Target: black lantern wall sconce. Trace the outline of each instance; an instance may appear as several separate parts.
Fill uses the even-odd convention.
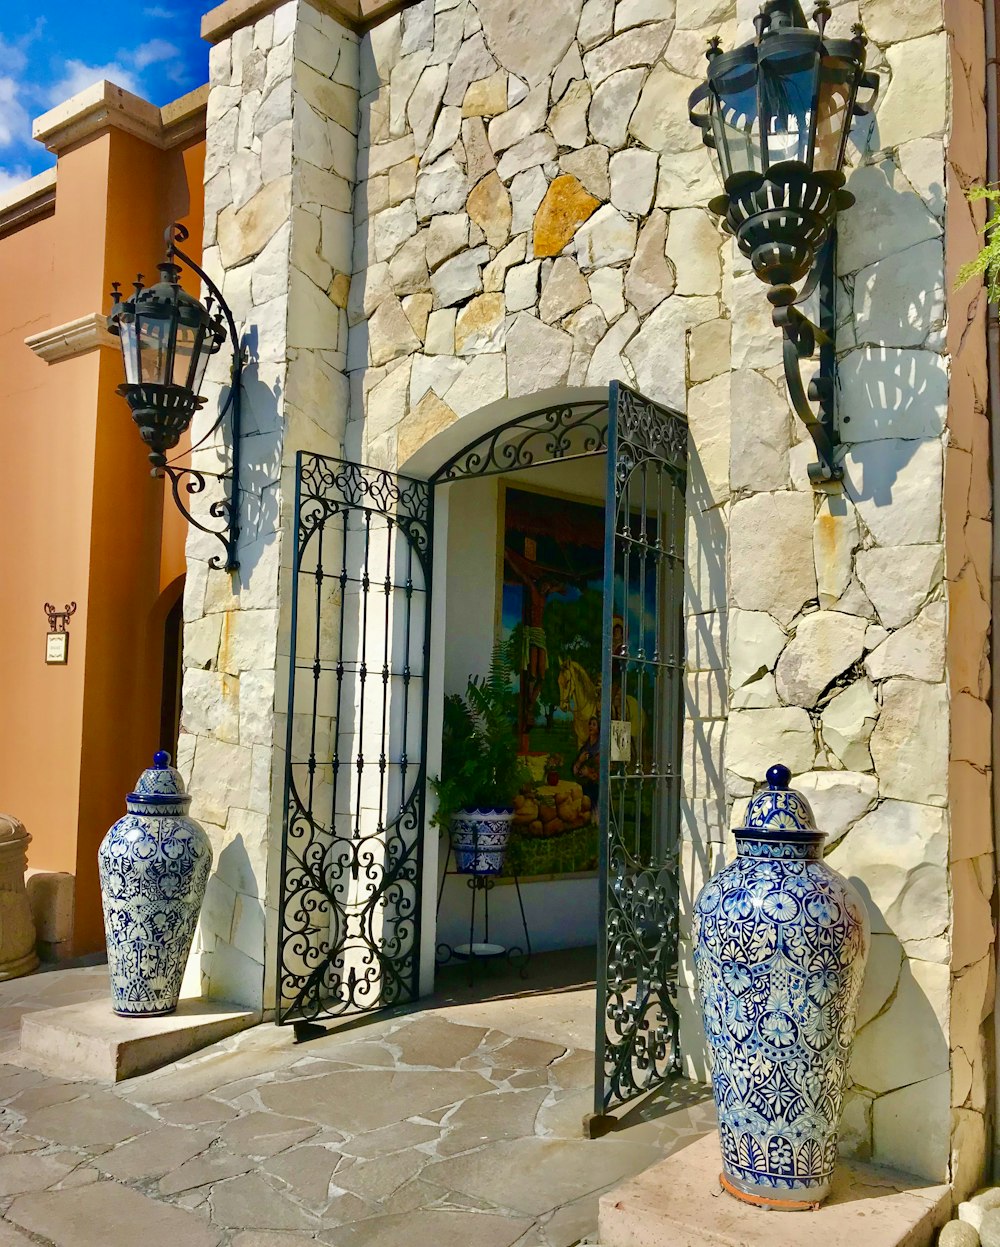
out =
[[[757,38],[729,52],[722,51],[717,37],[709,43],[707,80],[689,98],[690,117],[717,158],[725,192],[708,204],[767,286],[774,325],[782,330],[785,380],[792,406],[812,435],[819,461],[808,469],[813,482],[839,480],[844,470],[834,462],[834,448],[839,440],[834,418],[836,374],[835,337],[835,281],[836,213],[853,205],[854,197],[844,187],[843,161],[852,117],[870,112],[878,92],[878,75],[865,69],[867,41],[860,25],[853,26],[853,39],[826,39],[824,30],[831,15],[830,4],[823,0],[814,9],[815,30],[809,28],[798,0],[767,0],[754,22]],[[819,346],[819,368],[806,387],[802,381],[802,362],[811,358]],[[818,290],[818,326],[800,308]]]
[[[115,391],[127,400],[143,441],[148,445],[153,477],[168,476],[175,503],[188,521],[201,531],[217,536],[225,549],[225,562],[220,554],[209,560],[210,567],[238,570],[239,503],[238,490],[240,456],[242,351],[233,316],[218,287],[195,261],[177,246],[188,238],[186,227],[173,222],[166,231],[166,258],[159,264],[160,282],[144,289],[139,273],[131,296],[123,300],[118,281],[114,283],[107,329],[120,338],[126,381]],[[225,474],[205,473],[167,460],[167,452],[175,448],[204,400],[199,393],[210,356],[219,351],[228,336],[233,352],[231,386],[217,420],[197,445],[209,439],[230,415],[232,440],[231,469]],[[221,528],[210,527],[193,516],[184,499],[204,491],[209,477],[226,482],[226,497],[210,504],[209,517],[223,522]],[[197,274],[211,292],[204,306],[179,285],[181,263]]]

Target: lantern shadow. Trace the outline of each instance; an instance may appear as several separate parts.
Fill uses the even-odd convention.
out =
[[[258,572],[265,576],[273,574],[273,569],[264,570],[269,547],[277,549],[279,516],[278,488],[280,479],[283,436],[281,407],[282,389],[277,366],[273,383],[269,384],[260,374],[269,366],[260,358],[258,326],[254,324],[247,329],[242,341],[246,356],[242,377],[243,399],[239,482],[241,534],[239,548],[241,590],[253,590]]]

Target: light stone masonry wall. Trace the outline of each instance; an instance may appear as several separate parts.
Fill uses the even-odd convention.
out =
[[[970,212],[960,192],[984,169],[982,6],[971,3],[949,9],[949,31],[938,2],[905,7],[867,0],[859,12],[872,39],[868,62],[883,78],[875,119],[856,124],[847,183],[858,202],[839,221],[838,349],[845,485],[814,494],[804,471],[812,450],[799,427],[788,440],[784,396],[771,397],[779,338],[754,326],[749,299],[763,312],[762,288],[739,260],[725,296],[735,323],[758,334],[731,372],[729,713],[724,767],[735,823],[767,764],[780,758],[791,767],[833,844],[829,862],[862,886],[874,932],[845,1109],[843,1147],[855,1154],[939,1180],[952,1175],[961,1192],[978,1183],[985,1155],[986,1061],[981,1022],[992,1007],[992,857],[988,659],[990,540],[983,297],[976,288],[952,293],[957,265],[975,253]],[[735,417],[746,395],[754,394],[754,421]],[[839,5],[834,16],[856,21],[857,7]]]
[[[835,5],[829,33],[844,36],[861,16],[883,87],[875,118],[857,123],[847,162],[857,204],[839,219],[839,397],[845,484],[815,491],[806,476],[813,446],[787,406],[780,346],[762,284],[704,211],[718,184],[685,102],[704,72],[705,39],[719,33],[726,48],[751,35],[756,1],[698,0],[419,0],[357,40],[300,0],[292,0],[213,49],[206,184],[208,255],[261,357],[249,369],[244,565],[236,584],[204,567],[208,546],[193,537],[186,607],[183,763],[218,852],[197,962],[212,993],[260,991],[264,906],[272,903],[281,825],[283,662],[289,651],[291,456],[297,445],[396,469],[447,430],[460,446],[462,422],[484,407],[621,380],[687,413],[691,431],[686,597],[688,675],[684,746],[683,1035],[690,1071],[705,1073],[687,942],[690,904],[701,882],[734,852],[729,828],[771,762],[788,763],[830,837],[830,861],[866,892],[874,934],[844,1123],[844,1150],[966,1188],[977,1181],[986,1145],[987,1032],[993,997],[988,648],[991,510],[986,413],[984,299],[976,286],[954,294],[954,271],[974,251],[978,221],[960,191],[984,173],[983,16],[980,0],[847,0]]]
[[[273,987],[265,988],[265,974],[273,976],[288,666],[296,451],[340,452],[348,408],[346,307],[353,248],[351,209],[357,150],[358,37],[301,0],[290,0],[212,48],[205,179],[205,268],[224,290],[246,347],[242,438],[240,571],[232,577],[207,565],[218,544],[193,530],[187,544],[188,574],[185,592],[184,677],[179,763],[194,796],[192,814],[203,822],[213,842],[215,863],[189,968],[189,981],[211,996],[273,1006]],[[214,421],[229,365],[224,353],[213,361],[209,401],[193,429],[195,442]],[[219,470],[219,452],[210,444],[198,454],[202,467]]]
[[[352,392],[348,449],[362,461],[399,469],[430,439],[450,428],[455,449],[468,440],[455,425],[483,407],[539,392],[605,386],[616,377],[676,409],[688,410],[688,373],[702,384],[690,396],[695,452],[690,466],[686,598],[689,662],[685,732],[685,942],[693,890],[708,870],[709,843],[723,837],[722,729],[724,725],[725,525],[717,504],[728,491],[728,400],[710,380],[728,373],[728,327],[722,305],[722,238],[703,206],[716,187],[709,158],[687,116],[686,102],[701,73],[708,38],[735,39],[734,4],[694,5],[665,0],[559,0],[540,11],[534,0],[421,0],[373,29],[363,40],[360,147],[348,362]],[[688,983],[681,998],[685,1048],[695,1054],[701,1047],[700,1023]]]

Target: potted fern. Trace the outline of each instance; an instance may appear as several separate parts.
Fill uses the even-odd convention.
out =
[[[518,752],[518,743],[515,735],[510,665],[499,641],[495,646],[486,677],[470,677],[465,695],[449,694],[444,702],[441,775],[430,782],[438,801],[434,822],[449,832],[459,873],[494,875],[501,873],[514,815],[513,800],[527,776]]]

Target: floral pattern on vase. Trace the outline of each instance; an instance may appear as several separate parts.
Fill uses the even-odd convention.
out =
[[[739,856],[705,885],[695,903],[693,935],[698,987],[711,1058],[713,1091],[718,1115],[724,1182],[732,1194],[786,1207],[819,1202],[827,1195],[836,1161],[840,1116],[870,935],[867,910],[854,888],[822,860],[823,832],[817,832],[807,799],[787,787],[791,772],[777,765],[768,771],[769,787],[751,800],[744,826],[734,830]]]
[[[478,875],[498,875],[502,872],[514,817],[513,809],[497,809],[493,810],[462,810],[452,820],[450,827],[451,844],[455,855],[456,869],[459,873]]]
[[[127,814],[111,827],[99,849],[98,860],[114,1013],[129,1016],[169,1014],[175,1010],[212,862],[212,847],[203,828],[186,814],[192,798],[185,791],[179,772],[170,765],[170,755],[160,750],[126,799]]]

